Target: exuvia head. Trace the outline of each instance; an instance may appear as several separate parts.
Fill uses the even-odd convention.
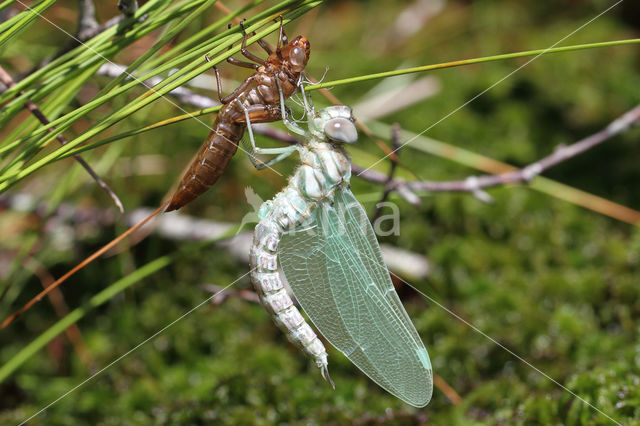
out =
[[[291,70],[297,73],[301,72],[305,67],[308,61],[310,53],[310,42],[303,36],[298,36],[280,51],[280,55],[283,61],[288,62]]]
[[[353,143],[357,141],[358,136],[353,117],[351,107],[342,106],[332,106],[322,109],[318,115],[316,126],[323,131],[327,138],[334,142],[349,143]]]

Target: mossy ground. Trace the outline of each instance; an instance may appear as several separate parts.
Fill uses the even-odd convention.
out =
[[[467,194],[430,194],[418,209],[397,200],[401,209],[401,234],[383,241],[426,256],[433,268],[427,278],[410,283],[487,335],[479,333],[442,308],[405,287],[400,290],[403,301],[427,347],[436,372],[462,396],[463,403],[454,407],[438,389],[428,407],[415,410],[377,388],[337,351],[329,351],[335,392],[325,384],[316,370],[274,327],[262,307],[238,298],[201,307],[42,413],[32,424],[376,424],[380,423],[409,424],[607,424],[611,421],[544,376],[541,371],[615,419],[629,425],[640,424],[640,229],[521,186],[490,190],[496,203],[484,204]],[[599,0],[540,2],[532,1],[452,1],[419,32],[391,49],[384,37],[399,12],[412,2],[329,2],[288,28],[290,34],[304,32],[313,43],[309,74],[319,77],[329,66],[328,80],[411,66],[550,46],[611,5]],[[640,83],[638,47],[628,46],[552,55],[538,59],[429,131],[426,135],[521,167],[551,152],[560,143],[570,143],[596,131],[638,103]],[[249,267],[221,248],[209,247],[186,255],[87,316],[77,324],[98,369],[104,367],[211,295],[201,284],[224,286],[246,273]],[[207,130],[188,122],[118,143],[122,152],[107,178],[129,209],[158,204],[206,135]],[[18,423],[81,382],[90,374],[62,335],[24,365],[0,387],[0,424]],[[545,176],[639,210],[640,130],[635,128],[583,156],[553,169]],[[520,59],[432,72],[443,84],[439,94],[383,119],[418,133],[525,62]],[[186,208],[185,213],[212,220],[238,222],[250,209],[243,197],[244,187],[250,186],[266,200],[285,184],[285,177],[253,170],[240,152],[215,188]],[[63,286],[66,302],[73,308],[140,265],[189,243],[177,243],[154,236],[115,257],[98,260]],[[67,251],[48,236],[35,256],[57,277],[123,229],[123,225],[83,229]],[[627,1],[565,41],[570,44],[638,37],[640,26],[636,5]],[[53,309],[44,301],[3,332],[0,359],[4,362],[57,320]],[[63,36],[40,23],[33,34],[28,33],[13,43],[11,63],[17,73],[56,49]],[[413,151],[409,145],[400,153],[403,165],[425,179],[458,179],[477,172],[446,160]],[[45,194],[75,166],[70,161],[45,169],[17,189]],[[149,175],[118,173],[119,165],[136,156],[154,154],[164,169]],[[159,101],[120,126],[121,131],[181,113]],[[105,196],[88,181],[66,195],[65,202],[111,207]],[[356,104],[376,82],[337,87],[333,92],[346,104]],[[3,250],[9,250],[40,230],[15,218],[25,229],[2,240]],[[41,289],[40,282],[26,271],[18,306]],[[381,193],[380,188],[353,178],[354,194]],[[382,156],[370,140],[363,136],[359,147],[377,156]],[[246,73],[225,65],[222,73],[240,80]],[[50,9],[52,15],[76,4],[68,1]],[[286,175],[295,164],[291,161],[276,167]],[[505,347],[536,367],[537,371],[508,352]],[[250,287],[246,275],[235,286]],[[219,16],[214,9],[201,25]],[[90,88],[79,95],[80,102],[94,90]]]

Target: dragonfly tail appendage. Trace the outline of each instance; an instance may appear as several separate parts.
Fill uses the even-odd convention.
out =
[[[334,391],[335,389],[335,385],[329,374],[328,367],[327,365],[323,365],[321,366],[320,367],[322,376],[330,385],[333,389]]]

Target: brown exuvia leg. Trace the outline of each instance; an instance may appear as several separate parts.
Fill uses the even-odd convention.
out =
[[[256,56],[249,52],[246,48],[246,44],[248,37],[248,36],[245,30],[243,23],[239,23],[243,33],[243,38],[241,48],[241,53],[247,58],[261,65],[266,65],[266,62],[262,59]]]
[[[283,25],[283,16],[281,15],[279,16],[280,24],[279,35],[278,39],[276,53],[277,51],[278,57],[281,57],[280,52],[281,48],[288,44],[288,39],[284,30]]]
[[[230,57],[225,60],[229,63],[236,66],[258,70],[261,66],[258,64],[242,61],[232,57]]]
[[[260,45],[259,46],[263,48],[268,55],[271,55],[273,52],[271,46],[266,42],[262,39],[260,39],[256,42]]]
[[[224,105],[228,104],[235,99],[251,85],[255,79],[255,75],[248,78],[235,90],[229,95],[224,98],[222,94],[221,83],[221,79],[218,68],[214,66],[213,67],[216,77],[218,95],[220,102]]]

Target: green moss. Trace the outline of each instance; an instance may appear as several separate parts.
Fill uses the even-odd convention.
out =
[[[465,194],[430,194],[418,208],[401,203],[401,234],[384,241],[426,256],[432,266],[428,278],[410,283],[447,309],[404,288],[400,294],[430,353],[434,370],[462,396],[462,403],[454,407],[437,388],[430,406],[420,410],[407,406],[378,388],[337,351],[330,349],[331,374],[337,386],[334,392],[321,378],[316,368],[282,336],[259,305],[233,297],[220,304],[206,304],[39,415],[33,422],[44,424],[421,424],[610,424],[609,420],[575,395],[626,425],[640,425],[640,266],[640,233],[639,229],[520,186],[490,190],[496,202],[488,206]],[[297,21],[314,46],[308,72],[319,78],[328,65],[328,80],[410,66],[550,46],[610,5],[600,1],[525,2],[451,2],[416,34],[392,49],[384,36],[398,13],[412,2],[326,2],[315,16]],[[543,56],[426,133],[430,136],[515,165],[524,165],[551,152],[559,143],[570,143],[598,130],[637,103],[638,73],[637,48],[631,46]],[[219,247],[193,250],[84,318],[77,324],[97,370],[104,367],[210,296],[202,284],[226,285],[244,275],[249,267]],[[29,360],[0,387],[0,424],[17,424],[83,381],[92,372],[83,364],[63,335]],[[159,203],[208,132],[189,121],[125,141],[122,156],[161,155],[162,176],[125,176],[114,171],[109,180],[128,208]],[[589,153],[549,171],[546,176],[638,210],[638,132],[635,128]],[[524,63],[523,59],[432,72],[443,88],[436,96],[383,118],[414,132],[422,131]],[[213,220],[237,222],[251,210],[242,193],[247,185],[267,199],[287,181],[271,172],[255,172],[239,153],[216,187],[184,210],[188,213]],[[62,287],[67,302],[72,309],[131,271],[184,245],[153,236],[113,258],[99,260]],[[115,235],[115,230],[98,226],[83,231],[70,249],[44,238],[35,257],[57,277]],[[48,302],[42,302],[3,332],[0,362],[4,362],[57,320]],[[57,48],[58,40],[49,36],[51,28],[39,22],[7,49],[16,75]],[[425,179],[459,179],[479,172],[405,147],[399,156],[404,166]],[[637,30],[628,14],[613,9],[564,43],[604,41],[632,37]],[[1,249],[16,251],[31,232],[26,216],[10,214],[2,217],[0,229],[7,232]],[[28,273],[16,274],[13,306],[0,305],[3,317],[42,288],[40,282]],[[58,163],[33,175],[22,188],[44,195],[69,164]],[[161,102],[134,115],[121,130],[138,127],[180,113]],[[88,185],[77,185],[65,202],[109,205],[101,191]],[[337,87],[333,94],[355,105],[376,82]],[[353,178],[354,193],[374,193],[381,188]],[[248,73],[222,64],[222,73],[240,80]],[[361,147],[380,158],[380,151],[364,136]],[[86,118],[97,121],[105,111],[95,111]],[[276,166],[287,175],[293,163]],[[570,390],[572,394],[546,378],[542,372]],[[234,287],[248,288],[245,276]],[[124,51],[122,61],[137,57]],[[471,328],[451,313],[478,328]],[[212,9],[211,20],[220,18]]]

